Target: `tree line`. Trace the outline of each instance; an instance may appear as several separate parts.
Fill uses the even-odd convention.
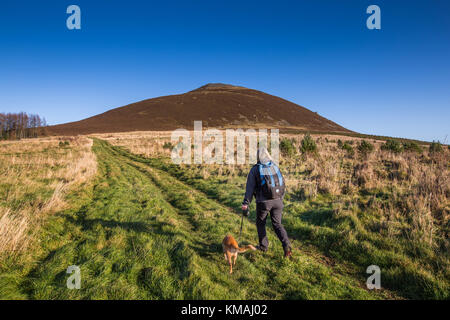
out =
[[[18,139],[27,138],[35,138],[42,135],[46,135],[46,130],[47,124],[45,119],[36,114],[28,114],[24,112],[18,113],[0,113],[0,140]]]

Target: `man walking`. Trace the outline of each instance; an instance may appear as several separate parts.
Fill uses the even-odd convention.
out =
[[[256,199],[256,224],[258,233],[259,241],[258,249],[265,252],[268,248],[269,243],[266,233],[266,219],[270,212],[273,229],[281,242],[284,250],[284,257],[291,257],[292,253],[287,233],[281,222],[282,218],[283,200],[285,185],[283,178],[279,169],[272,161],[272,159],[266,148],[259,148],[257,152],[257,164],[252,167],[248,175],[244,200],[242,204],[242,208],[243,212],[248,212],[248,207],[251,202],[254,195]]]

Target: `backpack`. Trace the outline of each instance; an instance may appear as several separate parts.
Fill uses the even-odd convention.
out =
[[[279,169],[276,165],[271,162],[265,164],[257,163],[260,176],[260,183],[261,189],[263,194],[266,199],[280,199],[284,196],[285,190],[285,185],[281,173]]]

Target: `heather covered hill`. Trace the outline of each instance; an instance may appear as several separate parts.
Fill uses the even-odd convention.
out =
[[[172,130],[179,128],[193,128],[193,120],[202,120],[205,127],[241,127],[258,126],[288,128],[293,128],[302,130],[328,132],[351,132],[341,126],[303,107],[278,97],[263,92],[242,87],[215,83],[206,85],[186,93],[149,99],[113,109],[104,113],[79,121],[49,127],[50,133],[60,135],[70,135],[114,132]]]

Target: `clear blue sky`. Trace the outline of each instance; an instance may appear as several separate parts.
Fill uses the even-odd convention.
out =
[[[373,134],[443,141],[450,130],[450,2],[446,0],[403,1],[399,0],[379,1],[352,0],[306,1],[123,1],[64,0],[50,1],[3,1],[0,7],[0,111],[40,113],[51,124],[79,120],[122,105],[153,97],[186,92],[209,82],[221,82],[245,86],[279,96],[304,106],[354,131]],[[72,4],[80,5],[82,15],[82,29],[73,31],[66,29],[66,8]],[[381,30],[367,30],[365,9],[373,3],[381,7]]]

